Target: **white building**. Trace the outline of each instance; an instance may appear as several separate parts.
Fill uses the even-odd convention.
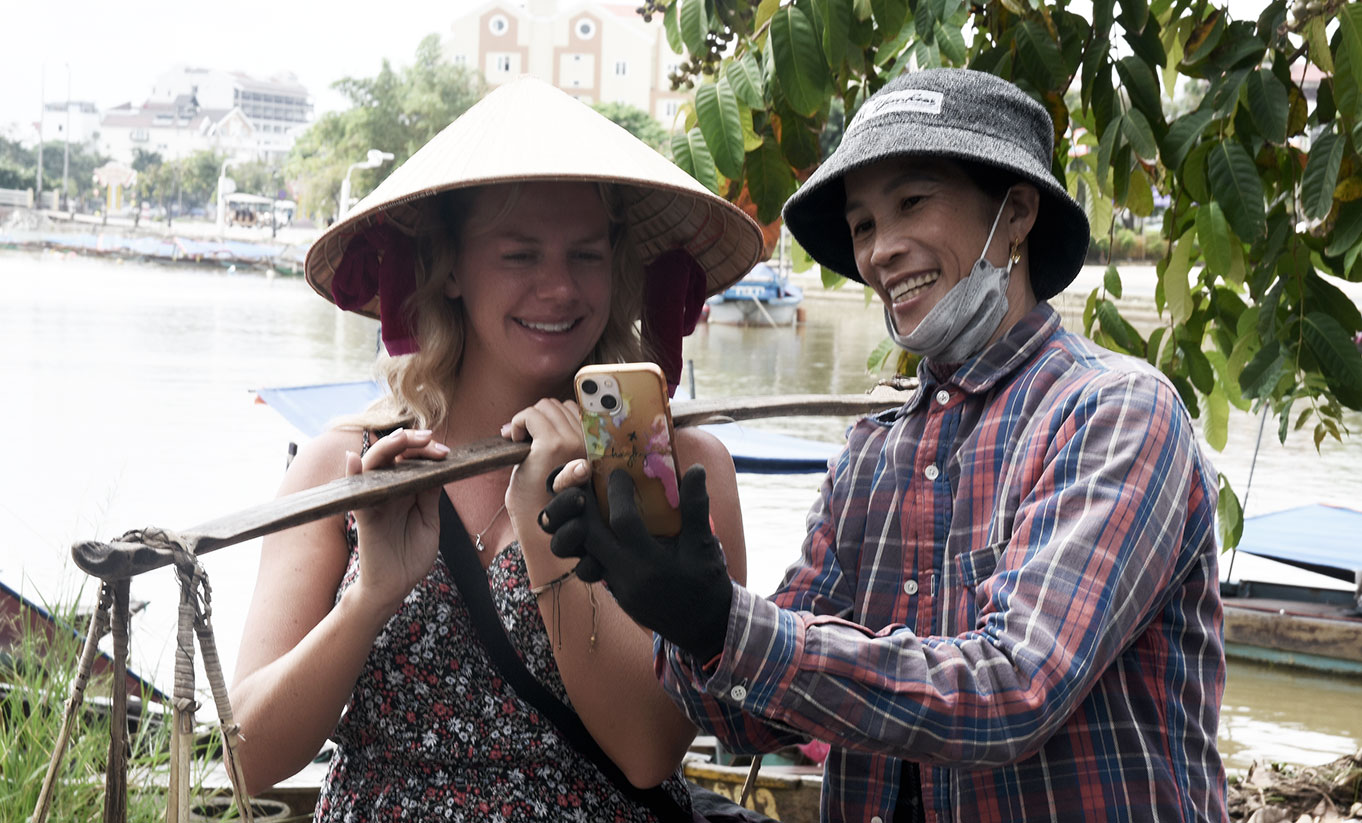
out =
[[[481,71],[488,84],[495,87],[522,74],[534,75],[588,103],[621,102],[649,112],[667,129],[672,129],[678,109],[688,94],[671,91],[668,76],[682,60],[669,49],[660,19],[646,24],[637,12],[637,5],[588,1],[566,4],[560,10],[558,0],[527,0],[523,6],[513,0],[488,0],[453,22],[444,43],[445,53],[453,63]]]
[[[259,159],[279,162],[290,150],[297,136],[306,130],[312,119],[313,105],[307,90],[291,72],[281,72],[263,80],[243,73],[184,66],[177,66],[156,78],[148,104],[173,104],[176,99],[191,98],[202,109],[224,113],[238,108],[253,130],[254,150]]]
[[[137,149],[158,154],[165,160],[179,159],[204,150],[217,152],[237,161],[266,160],[278,161],[283,157],[273,153],[274,140],[260,132],[239,107],[216,109],[196,107],[188,96],[167,102],[148,102],[138,106],[124,104],[105,112],[100,130],[99,147],[102,152],[125,164],[132,164]]]
[[[41,138],[45,143],[69,141],[76,145],[94,145],[100,128],[100,118],[98,110],[91,101],[47,102],[44,107],[43,117],[41,121]]]

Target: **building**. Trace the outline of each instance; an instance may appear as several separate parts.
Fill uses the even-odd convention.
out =
[[[238,109],[250,127],[255,158],[271,162],[282,161],[298,136],[309,126],[312,119],[313,105],[307,90],[291,72],[281,72],[263,80],[241,72],[182,66],[177,66],[157,77],[146,105],[173,105],[177,99],[191,98],[204,110],[223,113]],[[243,144],[247,135],[236,134],[228,140]],[[238,133],[240,126],[229,126]]]
[[[255,126],[239,107],[224,110],[204,108],[195,104],[192,97],[183,96],[168,102],[147,102],[139,106],[126,103],[104,112],[98,143],[100,151],[118,161],[130,165],[135,158],[137,150],[158,154],[165,160],[184,158],[198,151],[213,151],[239,161],[282,159],[282,155],[273,158],[270,153],[272,141],[262,138]]]
[[[41,139],[46,143],[68,141],[75,145],[95,145],[100,126],[100,118],[98,110],[92,101],[47,102],[44,106],[44,111],[41,123]],[[39,124],[35,123],[34,134],[38,132]]]
[[[678,68],[682,58],[670,51],[660,19],[646,24],[636,10],[638,5],[591,1],[560,5],[556,0],[527,0],[523,6],[512,0],[488,0],[453,22],[444,43],[445,53],[452,63],[480,71],[489,85],[494,87],[525,73],[547,81],[589,104],[615,102],[630,104],[652,114],[668,130],[673,128],[680,105],[689,98],[687,93],[671,91],[668,76]]]

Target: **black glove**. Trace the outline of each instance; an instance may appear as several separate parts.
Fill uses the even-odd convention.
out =
[[[541,528],[553,535],[550,549],[559,557],[580,557],[577,575],[588,582],[604,579],[621,608],[634,620],[703,662],[722,651],[733,594],[722,548],[711,530],[704,467],[697,465],[688,470],[679,485],[681,530],[676,539],[650,536],[636,508],[634,480],[623,470],[614,471],[608,481],[610,524],[603,523],[590,485],[568,489],[553,498],[540,515]]]

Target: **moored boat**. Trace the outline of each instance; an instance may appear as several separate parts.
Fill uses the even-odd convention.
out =
[[[766,263],[758,263],[743,279],[706,301],[708,322],[733,325],[774,326],[787,326],[796,323],[803,293],[801,287],[788,283],[788,277],[778,272]]]

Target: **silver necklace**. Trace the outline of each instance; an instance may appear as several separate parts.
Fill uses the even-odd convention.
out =
[[[501,515],[507,508],[504,502],[485,527],[474,536],[474,541],[477,551],[481,553],[485,550],[485,546],[483,542],[483,537],[490,528],[497,522]]]

